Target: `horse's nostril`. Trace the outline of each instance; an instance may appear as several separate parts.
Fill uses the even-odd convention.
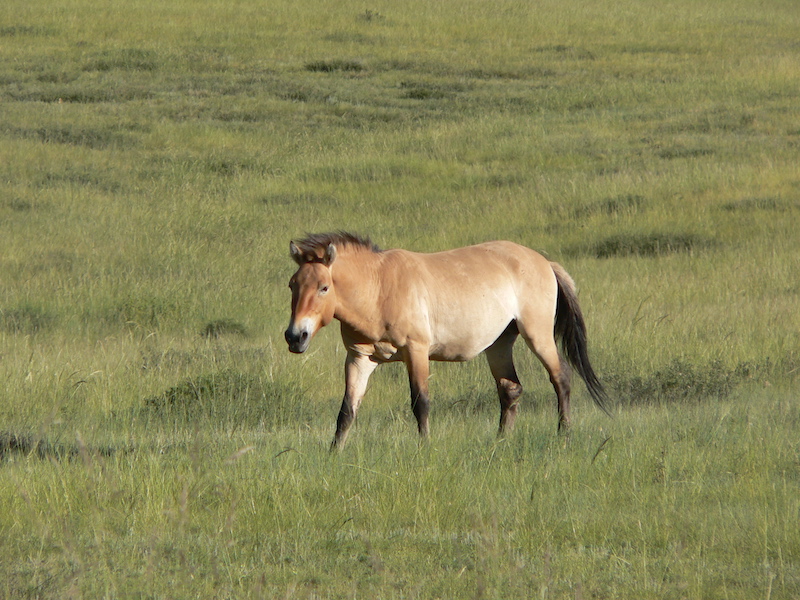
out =
[[[306,331],[302,331],[300,337],[301,341],[305,341],[308,337],[308,332]]]

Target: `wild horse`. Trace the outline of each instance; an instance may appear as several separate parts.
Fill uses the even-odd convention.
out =
[[[291,353],[304,353],[316,332],[336,318],[341,324],[342,339],[347,350],[345,366],[345,391],[332,446],[343,445],[366,390],[369,377],[380,363],[403,360],[409,373],[412,409],[423,437],[428,435],[429,397],[428,393],[429,361],[467,361],[484,351],[496,383],[501,409],[499,433],[512,430],[522,389],[513,363],[512,348],[519,334],[545,366],[557,396],[560,431],[570,424],[570,363],[583,379],[594,402],[605,411],[606,395],[588,359],[585,323],[577,299],[574,282],[560,265],[525,247],[506,241],[495,241],[427,255],[400,249],[382,251],[368,240],[345,232],[311,235],[290,245],[291,256],[299,267],[289,282],[292,293],[291,320],[285,335]],[[558,352],[557,339],[561,341],[564,357]]]

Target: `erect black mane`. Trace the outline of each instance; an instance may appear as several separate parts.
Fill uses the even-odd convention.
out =
[[[347,247],[352,247],[364,249],[373,252],[380,252],[381,250],[378,246],[372,243],[369,237],[364,237],[344,231],[339,231],[327,233],[308,234],[302,239],[295,242],[296,246],[305,254],[317,255],[321,252],[324,252],[331,243],[340,249]]]

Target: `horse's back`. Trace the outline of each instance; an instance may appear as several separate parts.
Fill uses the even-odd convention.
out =
[[[446,287],[453,285],[465,286],[465,294],[473,287],[484,288],[494,286],[506,287],[510,285],[520,294],[528,293],[530,285],[540,286],[555,281],[549,261],[539,253],[529,248],[510,241],[492,241],[436,253],[418,255],[426,269],[433,275],[437,282]]]
[[[490,290],[513,289],[515,294],[532,293],[541,288],[555,290],[555,277],[549,260],[534,250],[511,241],[492,241],[434,253],[421,253],[398,249],[384,252],[384,276],[395,284],[391,287],[414,288],[418,294],[425,290],[434,296],[441,295],[451,300],[455,294],[461,296],[485,293]]]

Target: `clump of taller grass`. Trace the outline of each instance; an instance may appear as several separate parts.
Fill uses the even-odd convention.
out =
[[[698,234],[683,232],[656,232],[654,233],[626,233],[616,234],[596,242],[574,248],[572,254],[585,254],[598,258],[637,256],[644,257],[656,257],[675,253],[688,252],[710,248],[714,245],[714,241],[709,237]]]
[[[201,329],[200,334],[203,338],[216,339],[226,336],[238,336],[243,337],[247,335],[247,330],[244,325],[231,319],[224,318],[224,319],[213,320],[209,322]]]
[[[4,309],[0,309],[0,330],[4,330],[10,333],[28,335],[38,333],[48,328],[56,323],[56,317],[45,309],[37,305],[29,303],[25,303],[13,308]]]
[[[647,375],[639,376],[628,376],[623,372],[611,372],[606,374],[605,380],[617,402],[622,405],[679,402],[700,402],[712,398],[720,399],[729,397],[736,388],[752,380],[760,373],[765,372],[769,365],[758,365],[747,362],[742,362],[730,369],[717,359],[706,364],[697,364],[678,358],[663,367]]]
[[[299,387],[291,383],[269,381],[263,377],[228,368],[220,371],[189,377],[159,394],[144,399],[145,414],[169,422],[191,423],[204,422],[237,426],[263,427],[270,429],[292,423],[309,422],[317,414],[303,401],[304,397]]]
[[[363,71],[367,68],[362,61],[350,59],[329,59],[327,60],[319,60],[306,63],[305,68],[307,71],[328,73],[335,72],[343,72],[358,73]]]

